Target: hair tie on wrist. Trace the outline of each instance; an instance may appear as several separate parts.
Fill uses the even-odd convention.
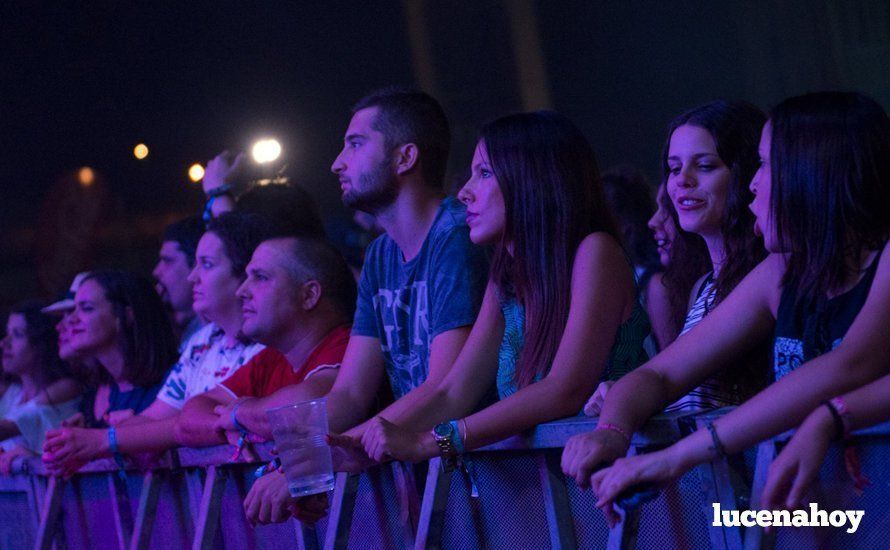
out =
[[[617,433],[623,437],[629,446],[631,442],[631,435],[621,427],[617,425],[610,423],[598,423],[594,431],[604,430],[608,430]]]
[[[838,441],[843,440],[846,432],[844,422],[840,412],[831,401],[823,401],[822,404],[830,411],[835,428],[835,432],[833,438],[834,441]]]

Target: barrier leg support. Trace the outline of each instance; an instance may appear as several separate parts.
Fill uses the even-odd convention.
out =
[[[199,516],[195,528],[195,537],[192,545],[193,550],[210,550],[213,546],[218,523],[221,505],[222,493],[226,483],[227,473],[225,469],[214,466],[208,466],[199,511]]]
[[[560,465],[560,450],[546,450],[535,455],[544,498],[544,503],[552,549],[575,550],[577,546],[572,517],[565,481]]]
[[[160,472],[149,471],[144,474],[142,487],[133,534],[130,544],[130,550],[144,550],[148,548],[150,543],[161,485],[164,477]]]
[[[338,471],[335,478],[335,486],[332,498],[331,509],[324,547],[325,550],[345,549],[347,546],[356,498],[356,494],[359,480],[359,474],[352,474]]]
[[[451,485],[452,471],[443,471],[440,457],[429,460],[429,469],[418,524],[415,550],[437,549],[441,548],[441,539],[444,522],[444,517]]]

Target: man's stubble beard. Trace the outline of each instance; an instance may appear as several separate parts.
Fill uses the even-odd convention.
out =
[[[354,185],[351,191],[344,194],[342,198],[344,204],[348,207],[365,212],[373,215],[394,202],[398,194],[398,186],[394,172],[391,167],[389,159],[383,159],[372,171],[359,174],[358,189]]]

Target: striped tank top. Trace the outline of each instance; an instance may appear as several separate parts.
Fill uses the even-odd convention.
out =
[[[687,411],[691,412],[717,409],[724,407],[738,405],[741,400],[741,389],[734,384],[730,385],[725,381],[715,376],[706,380],[699,386],[667,407],[664,412]],[[685,319],[683,328],[679,336],[682,336],[688,332],[710,313],[715,306],[716,296],[716,281],[712,272],[706,275],[699,289],[695,300]]]

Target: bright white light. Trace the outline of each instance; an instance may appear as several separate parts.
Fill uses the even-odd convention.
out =
[[[189,168],[188,173],[190,179],[194,182],[198,182],[203,178],[204,174],[204,168],[199,163],[195,163]]]
[[[263,139],[258,141],[253,145],[251,153],[254,160],[258,163],[262,164],[272,162],[278,159],[282,150],[280,143],[274,139]]]

